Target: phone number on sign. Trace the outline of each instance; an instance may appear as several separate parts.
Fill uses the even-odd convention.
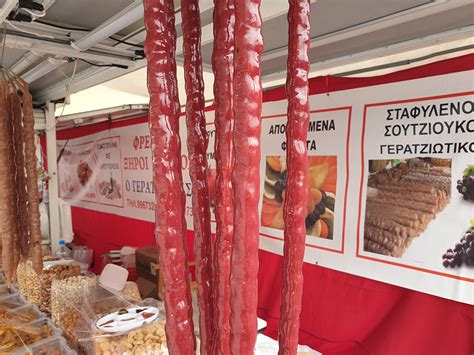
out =
[[[130,199],[126,199],[127,203],[127,207],[136,208],[138,209],[155,210],[155,202],[150,201],[136,200]]]

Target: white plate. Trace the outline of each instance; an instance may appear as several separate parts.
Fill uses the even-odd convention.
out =
[[[100,330],[104,332],[111,333],[123,332],[131,330],[152,322],[157,319],[159,313],[159,309],[155,307],[135,307],[131,308],[127,308],[128,313],[124,314],[119,314],[119,311],[109,314],[99,319],[96,323],[96,327]],[[147,318],[142,316],[147,313],[153,313],[153,315]],[[137,310],[144,310],[138,313],[137,314]]]

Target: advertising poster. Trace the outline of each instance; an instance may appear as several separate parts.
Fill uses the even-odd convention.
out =
[[[311,113],[308,134],[308,191],[305,262],[365,277],[462,302],[474,304],[474,83],[472,70],[310,96]],[[147,123],[139,123],[65,141],[58,141],[59,167],[60,196],[75,206],[153,222],[155,205],[152,168],[151,145]],[[283,252],[283,208],[286,191],[286,100],[264,102],[262,115],[260,207],[260,248],[278,254]],[[186,217],[188,228],[192,230],[191,186],[186,145],[186,128],[183,115],[180,121],[182,149],[183,189],[186,195]],[[212,217],[215,197],[214,112],[209,110],[206,114],[209,141],[208,154],[208,172]]]

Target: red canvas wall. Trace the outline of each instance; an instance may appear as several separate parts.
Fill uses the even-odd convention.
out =
[[[474,354],[474,307],[332,270],[305,263],[304,270],[305,281],[301,322],[300,343],[308,345],[326,354],[350,354],[419,355]],[[141,246],[153,243],[153,223],[73,207],[72,212],[74,231],[78,241],[95,249],[97,256],[109,250],[127,245]],[[311,79],[310,94],[330,92],[449,73],[474,69],[474,54],[378,77],[354,79],[326,77]],[[260,255],[259,295],[259,315],[268,321],[267,334],[276,338],[279,313],[281,281],[281,257],[261,250]],[[108,122],[59,132],[58,139],[67,139],[89,134],[109,128]],[[264,93],[264,101],[285,99],[285,91],[281,88]],[[147,121],[147,117],[112,124],[113,128]],[[188,235],[190,251],[192,249],[192,231]],[[96,272],[101,263],[96,256]]]

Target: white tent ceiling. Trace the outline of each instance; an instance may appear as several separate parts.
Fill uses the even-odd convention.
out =
[[[142,5],[140,0],[101,0],[99,7],[96,0],[35,0],[44,4],[47,9],[44,16],[31,23],[11,22],[6,24],[7,32],[3,64],[24,77],[32,78],[30,86],[36,101],[56,100],[77,92],[82,92],[71,97],[72,104],[79,102],[80,107],[94,99],[94,106],[109,104],[112,96],[121,100],[127,100],[126,94],[130,94],[129,100],[146,102],[145,59],[141,59],[134,51],[140,48],[117,42],[117,38],[141,45],[145,37],[142,15]],[[318,74],[337,73],[410,59],[447,49],[447,55],[473,49],[472,41],[474,25],[474,2],[469,0],[312,0],[312,33],[310,57],[314,71],[313,76]],[[282,82],[285,76],[287,32],[286,14],[288,5],[287,0],[262,0],[261,8],[265,46],[262,67],[262,79],[267,86]],[[202,44],[206,84],[206,99],[212,99],[212,79],[210,58],[212,50],[212,16],[213,0],[201,0]],[[179,9],[179,0],[175,0],[178,37],[177,61],[182,63],[181,15]],[[0,5],[4,10],[16,4],[17,0],[0,0]],[[126,65],[127,69],[112,67],[97,67],[96,65]],[[80,47],[73,45],[84,43],[84,37],[88,45]],[[184,85],[180,85],[182,103]],[[71,106],[63,111],[68,112],[74,111]],[[5,19],[0,10],[0,23]],[[99,97],[97,93],[100,88],[104,94]],[[114,30],[109,34],[110,25]],[[72,58],[80,58],[75,63]]]

